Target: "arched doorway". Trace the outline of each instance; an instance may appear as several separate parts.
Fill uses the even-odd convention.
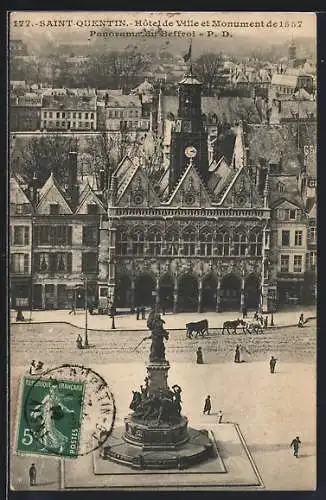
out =
[[[174,285],[172,277],[168,274],[166,274],[161,278],[160,282],[159,295],[159,299],[160,307],[166,309],[164,310],[168,310],[172,309],[173,305],[173,295]]]
[[[115,306],[118,307],[129,307],[131,304],[131,281],[128,275],[121,275],[117,277],[116,287],[115,290]]]
[[[152,293],[155,289],[155,281],[153,277],[147,274],[139,276],[136,280],[135,287],[135,306],[153,306],[155,298]]]
[[[254,274],[250,274],[246,279],[244,289],[245,301],[245,305],[247,309],[252,309],[257,310],[259,306],[260,300],[260,283],[258,277]]]
[[[231,310],[235,310],[240,311],[241,289],[241,282],[239,278],[233,274],[229,274],[223,278],[221,282],[220,297],[221,310],[224,311]]]
[[[217,282],[217,278],[212,274],[210,274],[205,277],[203,281],[202,298],[202,305],[203,311],[216,311],[216,300]]]
[[[198,281],[193,275],[189,274],[185,274],[180,278],[178,286],[178,309],[181,311],[197,311],[198,305]]]

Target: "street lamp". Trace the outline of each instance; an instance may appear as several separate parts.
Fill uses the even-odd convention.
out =
[[[88,283],[87,276],[85,273],[84,278],[85,284],[84,297],[85,317],[85,333],[84,346],[87,347],[89,346],[88,339]]]
[[[112,323],[111,324],[111,329],[115,329],[116,328],[115,325],[115,308],[113,304],[112,304],[110,312],[111,312]]]

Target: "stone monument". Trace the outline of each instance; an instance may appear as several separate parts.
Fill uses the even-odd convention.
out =
[[[105,443],[101,455],[103,459],[108,459],[138,469],[183,469],[203,461],[215,455],[215,450],[206,430],[198,430],[188,427],[188,419],[181,414],[181,387],[176,384],[169,388],[168,383],[168,372],[170,365],[165,356],[165,349],[164,340],[168,340],[169,334],[164,328],[164,322],[158,313],[152,311],[148,318],[147,325],[152,334],[140,342],[151,339],[150,353],[145,384],[140,386],[140,391],[134,391],[130,407],[133,412],[125,418],[124,432],[119,436],[112,434]]]

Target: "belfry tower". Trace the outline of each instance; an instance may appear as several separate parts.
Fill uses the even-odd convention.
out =
[[[202,85],[193,74],[191,65],[189,70],[181,82],[179,82],[179,98],[178,115],[173,126],[171,134],[170,167],[169,190],[172,191],[181,175],[189,163],[191,157],[196,168],[204,181],[207,181],[208,173],[208,154],[207,133],[204,128],[202,120],[201,101],[201,91]]]

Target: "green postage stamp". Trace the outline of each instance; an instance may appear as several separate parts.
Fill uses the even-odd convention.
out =
[[[56,455],[73,458],[78,456],[80,433],[85,387],[85,383],[53,379],[35,379],[35,377],[24,377],[22,391],[17,434],[17,444],[16,451],[22,453]]]

